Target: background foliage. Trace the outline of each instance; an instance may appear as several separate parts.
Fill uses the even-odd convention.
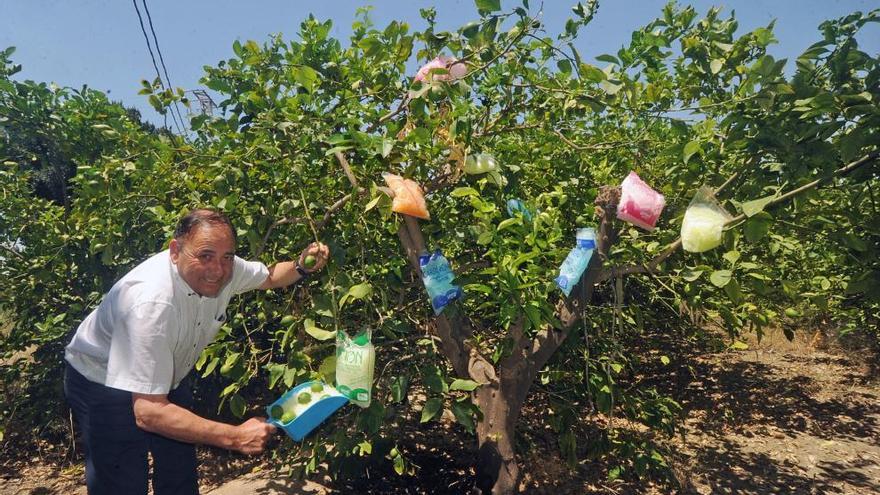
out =
[[[75,90],[13,79],[12,48],[0,53],[0,152],[3,189],[0,203],[0,305],[12,326],[3,342],[1,427],[38,428],[45,436],[64,430],[63,416],[42,414],[47,409],[62,411],[59,376],[62,351],[73,329],[118,277],[167,243],[174,223],[189,207],[211,205],[228,212],[238,227],[241,255],[269,262],[291,258],[316,236],[332,247],[333,261],[321,276],[300,289],[248,294],[233,301],[229,321],[196,366],[222,410],[240,418],[297,382],[316,377],[332,378],[332,331],[373,327],[378,349],[376,399],[369,409],[347,413],[301,445],[286,444],[276,455],[307,473],[325,459],[337,475],[358,474],[363,462],[388,459],[401,474],[413,472],[393,435],[406,409],[415,408],[427,422],[449,408],[462,428],[472,432],[480,415],[467,393],[472,386],[450,372],[430,333],[433,317],[420,282],[408,268],[397,237],[398,221],[380,188],[382,171],[402,174],[426,185],[432,220],[421,225],[429,243],[450,258],[467,297],[448,310],[462,313],[475,329],[472,344],[496,362],[511,351],[506,330],[521,318],[529,335],[559,323],[555,312],[560,296],[551,279],[573,243],[573,229],[596,222],[591,212],[599,185],[616,184],[632,169],[666,195],[667,206],[658,228],[650,233],[625,226],[605,265],[631,268],[655,259],[676,241],[685,208],[699,186],[722,187],[718,199],[739,219],[728,227],[722,247],[700,255],[676,251],[658,261],[656,273],[607,278],[599,285],[583,322],[540,375],[539,386],[558,397],[546,419],[558,436],[561,454],[574,466],[580,453],[572,426],[583,414],[618,415],[672,435],[680,406],[651,387],[643,374],[669,362],[665,355],[640,344],[646,335],[663,331],[683,343],[723,328],[735,347],[740,334],[778,326],[789,332],[812,325],[843,334],[864,333],[876,347],[880,296],[880,218],[876,194],[880,74],[877,55],[861,52],[854,36],[865,23],[878,21],[878,11],[824,22],[814,43],[795,61],[776,60],[765,52],[774,41],[772,25],[739,34],[735,18],[670,5],[617,52],[586,62],[569,42],[588,26],[597,5],[579,3],[565,27],[544,27],[526,1],[506,12],[494,1],[476,1],[480,19],[451,32],[435,31],[433,9],[425,10],[420,32],[401,22],[375,27],[364,8],[348,41],[329,38],[331,21],[306,20],[297,39],[235,42],[230,59],[205,67],[204,85],[222,96],[222,117],[193,117],[190,136],[177,136],[142,123],[137,115],[90,89]],[[648,442],[619,435],[611,426],[591,448],[592,456],[612,451],[621,461],[610,477],[664,467],[663,456]],[[468,63],[469,75],[457,82],[412,83],[414,68],[444,52]],[[458,173],[464,154],[491,152],[502,166],[505,182]],[[145,82],[143,91],[161,112],[182,95]],[[504,204],[516,196],[536,211],[533,221],[507,215]],[[778,196],[817,180],[822,184],[777,203]],[[867,162],[846,175],[833,175],[841,166],[867,156]],[[336,155],[341,153],[354,175],[348,178]],[[26,349],[33,351],[32,359],[15,359]]]

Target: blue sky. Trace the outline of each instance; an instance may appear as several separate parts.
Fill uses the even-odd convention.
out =
[[[24,66],[18,78],[52,82],[65,86],[79,87],[84,84],[110,93],[111,98],[140,109],[146,118],[159,124],[162,120],[137,93],[141,79],[153,79],[155,74],[132,0],[0,0],[0,47],[17,46],[13,59]],[[321,1],[293,0],[146,0],[173,85],[189,89],[198,88],[202,67],[232,56],[232,41],[253,39],[261,42],[274,32],[294,38],[301,22],[310,12],[320,19],[333,19],[332,35],[346,40],[357,6],[373,5],[372,18],[379,27],[394,19],[408,22],[414,30],[425,26],[419,15],[419,8],[436,6],[439,29],[452,29],[478,18],[473,0],[325,0]],[[867,11],[880,6],[878,0],[722,0],[714,1],[694,0],[689,2],[702,15],[713,5],[725,7],[723,12],[736,11],[741,33],[777,20],[775,31],[779,43],[771,48],[771,53],[778,58],[792,59],[819,38],[817,27],[822,20],[839,17],[857,10]],[[595,20],[582,33],[576,46],[587,60],[603,53],[612,53],[629,40],[630,33],[660,15],[665,0],[602,0]],[[559,33],[575,0],[544,0],[544,20],[550,33]],[[860,38],[863,50],[875,55],[880,49],[880,26],[870,26]],[[520,0],[502,0],[502,6],[508,8],[520,5]],[[536,10],[541,2],[532,0],[532,9]],[[143,16],[142,0],[137,0]]]

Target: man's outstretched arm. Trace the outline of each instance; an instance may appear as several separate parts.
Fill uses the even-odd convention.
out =
[[[210,445],[249,454],[256,454],[262,452],[275,431],[275,427],[265,422],[265,418],[252,418],[239,425],[232,425],[209,420],[201,417],[182,407],[170,402],[165,395],[155,395],[132,393],[132,399],[135,418],[138,428],[176,440],[189,443]]]

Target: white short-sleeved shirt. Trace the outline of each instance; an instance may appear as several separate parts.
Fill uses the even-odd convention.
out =
[[[144,394],[166,394],[176,387],[194,366],[201,352],[213,339],[226,318],[226,308],[232,296],[258,287],[267,279],[269,272],[264,263],[247,261],[235,256],[232,279],[216,297],[203,297],[195,293],[181,277],[175,264],[171,262],[169,250],[165,250],[144,261],[115,283],[98,307],[80,324],[72,340],[65,349],[65,358],[70,365],[89,380],[113,388]]]

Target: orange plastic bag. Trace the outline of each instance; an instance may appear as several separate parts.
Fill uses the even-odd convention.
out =
[[[430,218],[422,190],[416,182],[390,173],[383,173],[383,178],[388,186],[393,191],[392,211],[427,220],[431,219]]]

